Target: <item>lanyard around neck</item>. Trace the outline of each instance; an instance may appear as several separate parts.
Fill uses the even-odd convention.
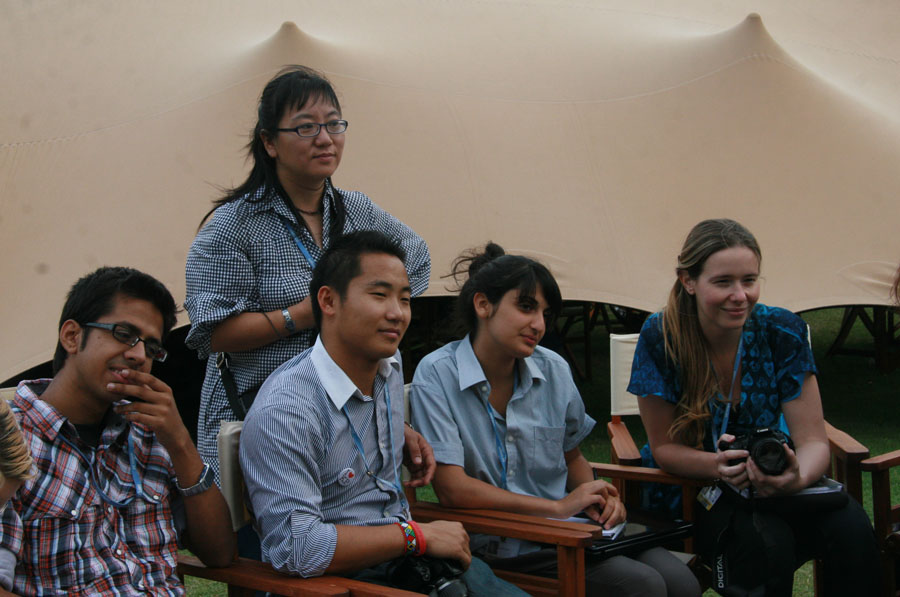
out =
[[[484,397],[483,400],[487,413],[489,419],[491,423],[496,447],[501,468],[501,482],[503,490],[508,488],[508,453],[503,438],[501,438],[495,415],[495,411],[491,405],[488,397]],[[513,390],[512,394],[515,395],[518,387],[518,376],[514,365],[513,376]]]
[[[720,436],[726,432],[729,419],[732,401],[731,400],[735,390],[736,380],[741,360],[741,356],[743,339],[743,334],[741,334],[733,366],[733,373],[731,382],[730,391],[721,427],[721,430],[716,439],[716,442]],[[737,391],[740,398],[740,390]],[[721,396],[721,392],[717,395]]]
[[[120,502],[109,497],[101,487],[94,465],[94,457],[89,458],[71,441],[60,430],[59,437],[74,450],[83,459],[88,462],[88,467],[90,471],[89,478],[91,484],[105,502],[117,508],[124,507],[130,504],[139,496],[146,497],[143,491],[142,480],[137,467],[137,458],[135,453],[132,435],[128,429],[127,445],[127,449],[135,494],[125,500]]]
[[[380,490],[390,493],[385,487],[389,487],[396,491],[400,499],[404,512],[408,510],[402,486],[399,481],[400,475],[395,456],[392,426],[392,413],[390,393],[387,380],[385,380],[384,390],[387,407],[387,420],[388,434],[390,445],[391,465],[394,477],[393,482],[379,477],[372,470],[366,457],[361,439],[355,428],[345,405],[341,409],[347,420],[353,442],[358,453],[366,468],[366,474],[375,480],[376,487]],[[377,404],[375,407],[377,420]],[[377,421],[376,423],[376,434],[377,432]]]
[[[278,213],[278,216],[284,227],[290,235],[309,265],[311,269],[315,269],[316,261],[312,256],[298,235],[293,226],[285,217]]]

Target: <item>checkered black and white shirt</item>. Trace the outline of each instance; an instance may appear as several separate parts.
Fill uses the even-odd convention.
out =
[[[218,481],[217,435],[221,421],[235,419],[225,393],[210,345],[211,332],[220,321],[242,312],[272,311],[293,305],[307,296],[312,270],[280,218],[296,223],[295,217],[283,201],[262,188],[255,193],[219,207],[192,243],[186,263],[186,309],[193,324],[185,342],[208,362],[202,391],[198,432],[198,446],[201,456],[215,471]],[[340,190],[346,212],[344,233],[366,229],[381,231],[398,241],[407,254],[406,265],[413,296],[420,294],[429,286],[430,258],[427,243],[407,226],[376,205],[364,193]],[[231,353],[231,368],[239,394],[259,385],[281,364],[311,346],[315,336],[314,330],[305,330],[254,350]],[[323,248],[318,247],[306,227],[297,226],[299,236],[314,260],[318,260],[331,242],[330,223],[333,216],[334,189],[328,186],[323,203]]]

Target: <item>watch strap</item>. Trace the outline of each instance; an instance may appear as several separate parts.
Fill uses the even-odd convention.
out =
[[[285,327],[288,331],[288,332],[292,334],[296,332],[296,327],[294,322],[287,308],[283,308],[281,312],[285,322]]]
[[[198,481],[192,486],[185,488],[182,487],[176,477],[176,487],[181,495],[185,497],[193,496],[202,493],[211,488],[214,483],[214,474],[209,464],[204,463],[204,467]]]

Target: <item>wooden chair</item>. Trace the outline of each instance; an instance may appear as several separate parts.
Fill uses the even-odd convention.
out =
[[[616,464],[638,465],[641,461],[640,453],[621,417],[639,413],[637,397],[626,392],[631,373],[631,366],[639,334],[610,334],[610,359],[611,407],[612,419],[607,427],[611,443],[611,465],[594,464],[597,474],[615,473],[619,468]],[[844,484],[850,496],[862,503],[862,461],[869,456],[869,450],[849,435],[826,422],[825,425],[831,452],[830,476]],[[677,477],[658,471],[663,474],[655,481],[682,485],[683,515],[684,520],[693,520],[693,505],[698,491],[706,483],[696,480]],[[626,499],[626,503],[637,504],[637,488],[626,482],[651,480],[648,476],[622,472],[620,492]],[[814,575],[817,595],[824,579],[820,561],[814,564]],[[691,541],[686,541],[686,550],[690,552],[693,548]],[[642,469],[649,471],[658,469]]]
[[[875,531],[882,562],[884,596],[895,597],[900,595],[898,584],[900,580],[900,504],[891,504],[890,470],[900,464],[900,449],[895,451],[861,461],[861,468],[871,474],[873,515]]]

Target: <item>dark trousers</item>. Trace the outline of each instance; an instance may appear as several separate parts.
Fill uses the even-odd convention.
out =
[[[697,550],[713,570],[714,580],[717,573],[725,574],[729,583],[722,595],[792,596],[794,570],[813,557],[823,562],[824,596],[853,595],[862,596],[879,595],[881,590],[881,568],[874,532],[867,515],[858,502],[850,498],[845,506],[827,511],[818,511],[814,508],[799,508],[786,515],[762,511],[726,491],[710,512],[698,506],[696,510],[695,533]]]

